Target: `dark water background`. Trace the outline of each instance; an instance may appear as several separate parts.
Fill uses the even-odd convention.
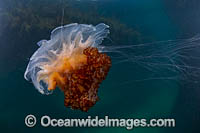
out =
[[[73,22],[91,24],[96,24],[103,22],[110,25],[111,34],[110,37],[114,42],[115,45],[127,45],[173,39],[182,38],[188,38],[200,33],[199,22],[200,24],[200,1],[196,0],[105,0],[99,0],[95,1],[83,0],[78,1],[72,0],[57,1],[53,0],[8,0],[6,1],[0,0],[0,81],[1,85],[0,102],[0,132],[87,132],[109,132],[164,133],[168,132],[173,133],[179,132],[184,133],[192,132],[193,133],[199,133],[200,113],[199,95],[200,93],[199,88],[200,84],[192,84],[185,81],[151,80],[139,82],[132,82],[133,80],[144,76],[148,77],[151,73],[147,72],[141,68],[136,66],[131,63],[123,63],[113,66],[107,78],[102,84],[99,90],[100,101],[86,113],[64,107],[64,100],[62,92],[58,89],[52,95],[46,96],[42,95],[34,89],[33,85],[24,80],[23,75],[29,58],[37,48],[36,42],[42,39],[49,39],[50,31],[61,24],[62,8],[65,8],[64,24],[68,24]],[[38,125],[31,129],[26,127],[24,123],[24,118],[29,114],[33,114],[38,118],[44,115],[48,115],[54,118],[85,118],[89,115],[103,117],[107,115],[114,118],[176,118],[176,128],[138,128],[128,131],[124,128],[43,128]]]

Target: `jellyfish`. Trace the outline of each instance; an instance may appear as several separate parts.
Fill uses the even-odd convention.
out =
[[[130,62],[133,66],[138,66],[152,73],[147,78],[137,79],[132,78],[129,82],[133,83],[133,80],[137,81],[154,80],[156,79],[167,80],[183,79],[195,83],[199,81],[200,68],[200,64],[194,62],[199,62],[200,56],[198,50],[200,46],[200,36],[198,35],[188,39],[182,39],[162,41],[150,43],[130,45],[116,45],[112,43],[108,44],[102,44],[102,41],[109,35],[109,26],[103,23],[101,23],[95,26],[91,25],[73,23],[55,28],[51,33],[50,40],[42,40],[37,43],[39,47],[31,57],[24,75],[25,79],[32,82],[36,89],[42,94],[52,94],[53,90],[58,86],[64,93],[64,105],[73,109],[78,109],[87,112],[98,100],[98,89],[103,80],[105,80],[111,67],[111,58],[112,60],[112,66],[116,66],[120,63]],[[167,69],[167,72],[163,73],[161,72]],[[125,70],[126,68],[121,69]]]
[[[83,111],[87,111],[91,107],[97,102],[98,98],[97,94],[100,83],[105,79],[108,73],[111,66],[111,58],[104,53],[101,53],[98,48],[101,43],[108,33],[109,33],[108,26],[102,23],[95,26],[90,25],[73,23],[68,25],[62,26],[55,29],[51,32],[50,40],[42,40],[37,43],[39,47],[37,51],[31,56],[29,63],[25,72],[24,76],[26,80],[31,80],[35,87],[40,93],[45,94],[51,94],[56,87],[59,87],[64,93],[65,98],[64,103],[66,107],[70,107],[73,109],[79,109]]]

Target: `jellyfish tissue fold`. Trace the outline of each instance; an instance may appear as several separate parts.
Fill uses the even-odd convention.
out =
[[[50,40],[42,40],[38,42],[39,48],[34,53],[31,57],[24,75],[25,79],[32,82],[38,91],[43,94],[51,94],[56,87],[59,87],[64,93],[65,98],[64,101],[64,105],[73,109],[79,109],[86,112],[91,107],[99,100],[97,94],[100,83],[105,79],[108,73],[111,66],[111,58],[107,55],[98,49],[102,48],[101,44],[103,40],[109,33],[108,26],[102,23],[95,26],[91,25],[74,23],[55,28],[51,33]]]

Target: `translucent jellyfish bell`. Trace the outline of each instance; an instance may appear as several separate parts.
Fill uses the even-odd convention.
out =
[[[32,81],[35,87],[40,93],[45,94],[49,94],[53,91],[48,89],[48,80],[49,76],[54,70],[49,66],[56,66],[63,57],[69,58],[73,53],[75,49],[75,51],[79,49],[82,52],[84,48],[90,47],[94,47],[98,48],[102,41],[107,35],[109,33],[108,26],[102,23],[95,26],[90,25],[73,23],[68,25],[62,26],[59,27],[54,29],[51,33],[50,40],[42,40],[37,43],[39,47],[38,49],[31,57],[26,70],[24,76],[26,80]]]

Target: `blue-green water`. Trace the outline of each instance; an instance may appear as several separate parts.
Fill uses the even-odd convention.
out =
[[[115,45],[129,45],[181,38],[189,38],[199,33],[198,24],[200,16],[198,6],[200,3],[196,0],[185,1],[179,0],[175,1],[171,0],[99,0],[96,1],[84,0],[77,1],[73,0],[56,1],[50,0],[8,0],[6,1],[0,0],[0,81],[1,85],[0,102],[0,128],[2,132],[99,132],[130,132],[143,133],[150,132],[155,133],[178,132],[187,133],[189,132],[198,133],[199,129],[198,125],[200,121],[199,84],[187,83],[186,81],[172,80],[149,80],[138,82],[133,81],[139,77],[147,77],[152,74],[144,69],[134,65],[130,62],[113,65],[106,80],[102,82],[99,92],[100,101],[86,113],[77,110],[73,110],[64,107],[64,97],[62,92],[58,88],[52,95],[46,96],[42,95],[36,90],[32,84],[24,80],[23,75],[30,57],[37,48],[36,42],[44,38],[49,39],[50,31],[61,24],[62,9],[65,8],[64,24],[68,24],[74,22],[80,23],[95,24],[102,22],[110,25],[111,33],[109,37],[113,40]],[[85,118],[89,115],[103,117],[107,115],[112,118],[176,118],[176,128],[136,128],[129,131],[124,128],[43,128],[38,124],[33,128],[27,128],[24,123],[24,118],[29,114],[33,114],[38,118],[44,115],[48,115],[54,118]]]

